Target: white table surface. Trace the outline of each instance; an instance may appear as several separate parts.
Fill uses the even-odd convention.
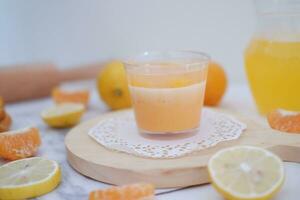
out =
[[[72,169],[67,162],[66,157],[64,143],[64,138],[69,129],[54,129],[50,128],[41,120],[40,115],[41,110],[50,106],[53,104],[50,98],[7,105],[7,110],[13,119],[13,124],[12,129],[21,128],[30,125],[36,126],[40,129],[42,137],[42,145],[38,152],[38,156],[44,156],[58,161],[62,167],[63,180],[59,187],[52,192],[36,199],[47,200],[77,200],[88,199],[88,193],[95,189],[109,187],[109,185],[90,179],[81,175]],[[251,115],[258,118],[263,125],[267,126],[265,119],[257,114],[247,85],[233,85],[227,90],[226,95],[220,106],[223,108],[235,110],[241,113]],[[210,185],[206,185],[198,186],[157,196],[157,200],[181,200],[185,199],[192,200],[197,200],[201,199],[210,200],[219,200],[223,199]],[[300,183],[300,164],[296,163],[289,163],[285,162],[286,178],[283,188],[280,192],[274,199],[277,200],[295,200],[299,199],[300,193],[299,187]],[[92,88],[90,83],[85,82],[83,83],[69,84],[65,87],[88,87],[92,89],[92,96],[88,112],[84,116],[82,121],[92,118],[95,116],[108,111],[108,108],[100,101],[94,88]],[[0,165],[6,161],[0,160]],[[162,192],[161,189],[156,192]]]

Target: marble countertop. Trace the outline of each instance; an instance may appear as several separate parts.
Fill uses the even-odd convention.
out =
[[[57,161],[61,164],[63,178],[62,182],[56,190],[46,195],[36,198],[42,200],[77,200],[88,199],[88,195],[91,190],[108,187],[111,185],[95,181],[80,174],[71,168],[66,159],[66,155],[64,143],[64,137],[70,129],[53,129],[48,127],[42,120],[40,116],[40,112],[54,103],[50,98],[36,100],[7,105],[7,110],[13,119],[12,129],[16,129],[32,125],[38,127],[41,133],[43,143],[38,152],[38,156],[43,156]],[[257,115],[255,109],[248,87],[245,85],[236,85],[229,88],[220,106],[224,108],[238,111],[244,114],[252,115],[258,118],[262,124],[266,125],[265,119]],[[197,186],[176,191],[170,190],[157,190],[157,193],[165,193],[157,196],[157,200],[179,200],[183,199],[194,200],[202,199],[213,200],[219,200],[223,199],[208,183],[207,185]],[[299,188],[300,182],[300,164],[296,163],[285,163],[286,175],[286,179],[283,187],[279,194],[273,199],[278,200],[283,199],[294,200],[299,199],[300,192]],[[92,118],[109,110],[99,98],[95,90],[90,83],[83,83],[69,84],[64,87],[87,87],[92,88],[92,96],[88,112],[84,116],[82,121]],[[0,164],[6,162],[0,159]]]

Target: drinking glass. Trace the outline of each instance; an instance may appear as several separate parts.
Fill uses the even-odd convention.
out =
[[[206,54],[198,52],[186,51],[172,51],[168,52],[146,52],[131,58],[124,62],[125,67],[136,121],[141,133],[158,134],[181,133],[190,133],[195,131],[199,127],[202,107],[203,103],[209,58]]]

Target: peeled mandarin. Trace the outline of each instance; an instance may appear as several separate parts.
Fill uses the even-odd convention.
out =
[[[55,88],[52,92],[52,97],[53,99],[57,104],[62,103],[69,103],[67,102],[74,103],[81,103],[86,106],[87,106],[89,100],[90,94],[88,90],[66,90],[59,88]]]
[[[271,127],[272,128],[280,131],[294,133],[300,133],[300,112],[291,111],[280,109],[278,109],[271,112],[267,115],[267,117],[269,124]]]
[[[89,196],[89,200],[140,200],[145,199],[149,200],[154,199],[154,187],[152,184],[142,183],[136,183],[138,184],[134,184],[117,187],[112,187],[107,189],[101,190],[92,191]]]
[[[33,156],[37,151],[39,146],[40,146],[41,142],[39,131],[38,129],[33,127],[28,127],[30,128],[19,129],[21,130],[9,131],[0,134],[0,157],[10,160],[14,160]]]

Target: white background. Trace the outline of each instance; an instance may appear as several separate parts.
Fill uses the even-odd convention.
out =
[[[146,50],[171,50],[175,49],[198,50],[206,52],[223,65],[228,73],[230,81],[241,83],[245,81],[243,62],[243,52],[254,30],[255,14],[252,1],[248,0],[115,0],[24,0],[0,0],[0,66],[17,63],[45,61],[52,61],[60,67],[70,67],[81,64],[90,63],[123,56]]]

